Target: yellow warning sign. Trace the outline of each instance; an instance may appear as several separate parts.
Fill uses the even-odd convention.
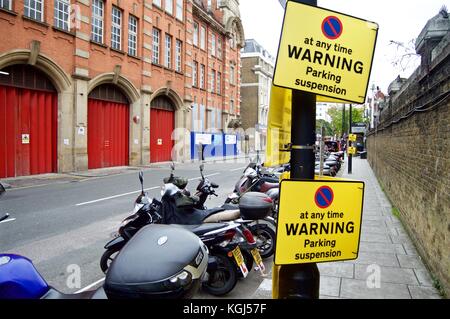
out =
[[[337,99],[364,104],[370,75],[378,28],[376,23],[317,7],[295,2],[289,1],[286,7],[282,31],[276,63],[273,83],[277,86],[305,91]]]
[[[349,140],[350,141],[355,142],[357,137],[356,134],[349,134],[348,138]]]
[[[356,147],[350,146],[348,148],[348,154],[351,155],[355,155],[356,153]]]
[[[363,207],[364,182],[351,180],[282,180],[280,186],[280,196],[277,226],[277,244],[274,261],[275,265],[309,263],[356,259],[358,255],[361,223]]]

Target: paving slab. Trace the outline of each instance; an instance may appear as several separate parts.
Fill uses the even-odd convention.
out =
[[[418,285],[419,283],[413,269],[405,268],[392,267],[376,266],[377,271],[379,275],[380,281],[386,283],[390,283],[407,284]],[[366,265],[359,265],[358,263],[355,267],[355,279],[366,280],[371,276],[375,275],[374,266],[370,267]]]
[[[411,295],[413,299],[441,299],[440,295],[434,287],[427,287],[412,285],[408,285],[409,290]]]
[[[350,279],[342,278],[340,298],[341,297],[353,299],[412,299],[408,289],[407,285],[403,284],[399,284],[387,283],[381,282],[379,287],[370,288],[366,280]]]

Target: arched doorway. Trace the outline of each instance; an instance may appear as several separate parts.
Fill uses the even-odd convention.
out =
[[[101,84],[95,88],[89,93],[88,102],[88,127],[87,131],[88,139],[88,169],[118,166],[126,166],[129,162],[129,102],[127,98],[117,86],[110,84]]]
[[[175,125],[175,107],[171,99],[163,94],[154,98],[151,103],[150,126],[150,162],[160,162],[172,160],[171,155],[173,144],[172,135]]]
[[[21,64],[15,64],[2,69],[0,75],[0,177],[12,177],[57,172],[57,91],[50,79],[43,72],[32,66]]]

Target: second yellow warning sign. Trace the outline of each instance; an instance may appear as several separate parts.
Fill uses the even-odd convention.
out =
[[[282,180],[280,187],[280,196],[277,226],[277,244],[274,263],[278,265],[287,264],[314,263],[318,262],[357,259],[358,254],[364,191],[364,183],[360,181],[344,180],[313,180],[309,181],[289,180]]]

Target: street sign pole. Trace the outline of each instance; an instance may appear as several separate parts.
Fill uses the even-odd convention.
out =
[[[349,107],[349,135],[352,134],[352,104],[350,104]],[[351,174],[352,172],[352,154],[349,154],[348,159],[348,174]],[[349,141],[349,146],[353,146],[353,142]]]
[[[315,129],[316,119],[316,94],[296,90],[292,90],[291,140],[292,146],[290,164],[291,170],[290,179],[306,179],[313,180],[315,169],[315,158],[314,149],[316,137]],[[316,263],[307,263],[303,264],[281,265],[279,269],[278,286],[278,299],[319,299],[320,274]],[[296,2],[317,6],[317,0],[293,0]]]

